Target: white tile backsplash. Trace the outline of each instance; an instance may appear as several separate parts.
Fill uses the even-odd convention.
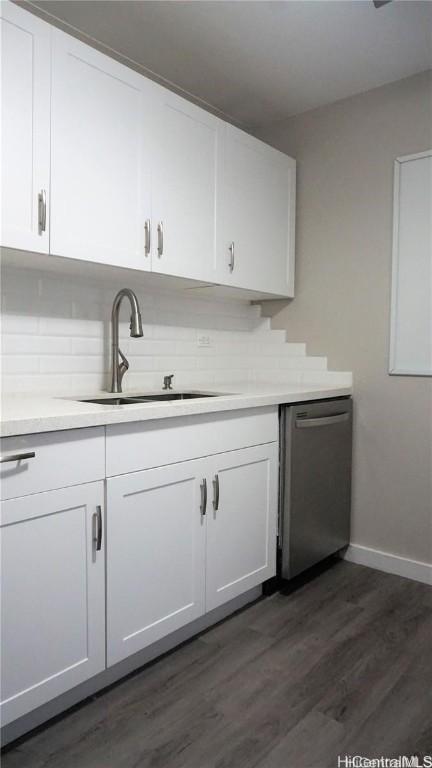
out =
[[[143,339],[130,339],[129,334],[128,303],[124,300],[121,311],[120,343],[131,364],[124,380],[124,389],[160,388],[164,374],[174,373],[176,387],[195,387],[246,381],[300,381],[311,373],[316,378],[326,378],[327,360],[323,357],[308,357],[303,343],[286,343],[284,331],[271,330],[269,318],[261,318],[260,307],[243,300],[203,298],[187,290],[168,291],[136,289],[142,313],[144,335]],[[66,394],[90,392],[108,388],[110,365],[110,322],[112,302],[117,288],[101,279],[85,280],[80,278],[8,266],[2,270],[1,292],[2,302],[2,385],[5,392],[37,392]],[[198,346],[199,335],[210,336],[210,346]],[[118,289],[123,286],[120,275]]]

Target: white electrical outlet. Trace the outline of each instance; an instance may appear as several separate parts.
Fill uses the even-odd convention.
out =
[[[198,335],[197,339],[197,343],[198,347],[210,347],[211,345],[211,337],[208,335]]]

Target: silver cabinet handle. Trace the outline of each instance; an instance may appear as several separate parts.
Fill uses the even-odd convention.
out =
[[[47,209],[46,202],[46,190],[41,190],[38,195],[38,229],[39,235],[46,231],[46,213]]]
[[[235,264],[235,245],[234,241],[232,241],[229,246],[230,259],[229,264],[229,268],[230,272],[233,272]]]
[[[302,418],[296,419],[296,428],[309,428],[320,427],[334,424],[347,421],[351,415],[347,412],[343,412],[343,413],[327,416],[311,418]]]
[[[93,515],[93,541],[95,545],[95,550],[100,552],[102,545],[102,513],[101,506],[97,506],[96,511]]]
[[[0,463],[14,462],[32,458],[35,458],[35,452],[24,452],[22,453],[18,453],[0,457]]]
[[[144,244],[145,255],[147,258],[150,254],[151,246],[151,223],[150,219],[146,219],[144,227],[145,237],[145,246]]]
[[[160,259],[163,254],[164,243],[163,222],[161,221],[160,220],[157,226],[158,242],[157,250],[158,256]]]
[[[220,475],[216,474],[213,480],[213,491],[214,495],[213,502],[213,507],[214,511],[217,511],[219,507],[219,476]]]
[[[207,504],[207,482],[205,477],[200,485],[201,496],[200,511],[202,516],[205,516],[206,512]]]

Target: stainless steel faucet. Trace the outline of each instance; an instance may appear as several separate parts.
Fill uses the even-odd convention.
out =
[[[127,288],[123,288],[117,294],[113,302],[112,315],[112,375],[111,392],[116,393],[122,392],[122,379],[129,367],[129,362],[119,347],[119,313],[121,302],[124,297],[128,297],[131,307],[130,332],[130,336],[134,338],[143,337],[142,321],[138,301],[134,292]]]

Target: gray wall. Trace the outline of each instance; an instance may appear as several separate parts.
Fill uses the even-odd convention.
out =
[[[273,328],[287,329],[289,341],[307,341],[309,354],[327,354],[330,368],[353,371],[356,409],[354,457],[352,542],[421,561],[432,562],[432,467],[431,454],[432,432],[432,379],[424,377],[390,377],[388,370],[392,220],[393,161],[398,156],[430,149],[432,145],[432,75],[430,71],[292,118],[260,132],[261,138],[298,159],[297,250],[296,297],[291,303],[269,302],[265,311],[273,316]]]

